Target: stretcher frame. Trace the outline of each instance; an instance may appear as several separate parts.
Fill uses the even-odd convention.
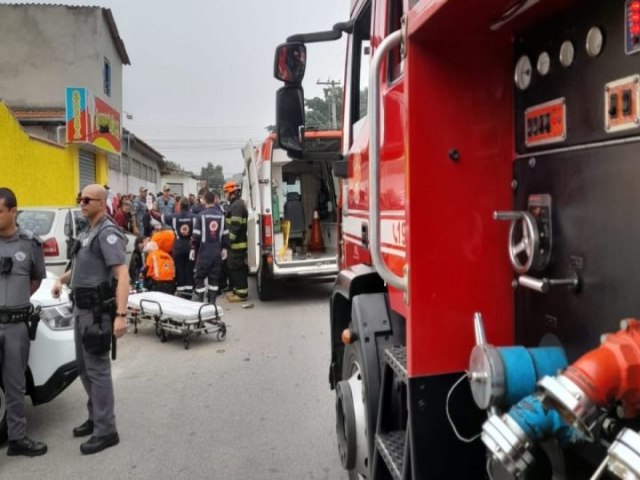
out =
[[[142,298],[139,302],[139,308],[128,305],[128,311],[129,317],[134,326],[134,333],[138,334],[138,324],[142,321],[152,321],[155,326],[155,333],[163,343],[167,341],[170,335],[182,336],[184,348],[188,350],[190,346],[191,336],[204,334],[215,333],[217,341],[222,341],[226,340],[227,326],[220,318],[218,307],[215,303],[202,303],[198,309],[197,319],[177,319],[164,313],[161,303],[156,300]],[[203,318],[203,309],[212,306],[216,309],[214,318]],[[154,306],[158,312],[149,311],[149,306]],[[145,304],[148,304],[146,312],[145,310]]]

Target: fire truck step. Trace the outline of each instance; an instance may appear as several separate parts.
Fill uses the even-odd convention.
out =
[[[403,467],[405,451],[406,431],[400,430],[398,431],[392,431],[376,435],[376,447],[384,461],[390,474],[394,480],[402,480]]]
[[[392,368],[397,377],[407,384],[408,378],[406,364],[406,346],[394,346],[386,349],[384,354],[386,363]]]

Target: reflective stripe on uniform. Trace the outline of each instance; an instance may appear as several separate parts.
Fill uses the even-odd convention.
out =
[[[233,241],[234,240],[235,240],[237,236],[235,234],[231,233],[227,234],[229,235],[229,239]]]
[[[208,288],[211,291],[218,291],[219,289],[219,288],[216,284],[216,286],[209,285]]]
[[[248,247],[248,243],[246,242],[241,242],[239,243],[231,244],[231,249],[236,250],[243,249],[247,249]]]
[[[229,223],[233,223],[246,224],[247,222],[247,218],[243,217],[235,216],[231,216],[229,219]]]
[[[206,291],[206,287],[202,287],[200,288],[196,288],[195,291],[197,293],[204,293]]]
[[[246,289],[242,288],[244,289],[234,289],[234,293],[238,294],[239,295],[248,295],[248,288]]]

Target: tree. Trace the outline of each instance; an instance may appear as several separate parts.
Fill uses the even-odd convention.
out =
[[[208,162],[206,167],[203,167],[201,171],[201,179],[206,181],[207,189],[214,190],[220,192],[225,182],[223,170],[223,166],[219,165],[214,166],[211,162]]]
[[[317,97],[305,100],[306,129],[315,129],[326,130],[335,128],[340,129],[342,124],[341,111],[342,113],[342,106],[343,90],[341,86],[324,87],[324,99]],[[335,111],[335,125],[333,117]]]

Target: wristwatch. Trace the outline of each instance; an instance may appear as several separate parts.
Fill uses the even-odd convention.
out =
[[[125,317],[125,318],[127,317],[127,313],[125,313],[117,312],[115,316],[118,317]]]

